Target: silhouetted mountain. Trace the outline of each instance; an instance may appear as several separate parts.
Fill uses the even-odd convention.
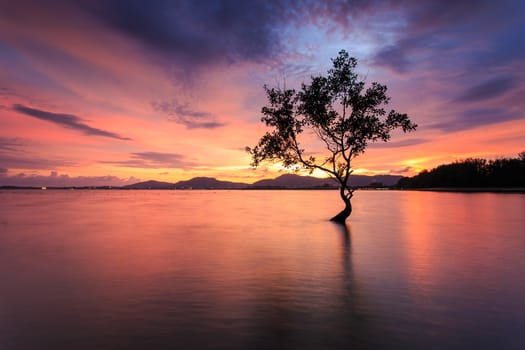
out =
[[[178,189],[192,188],[193,189],[241,189],[246,188],[250,185],[243,183],[239,183],[235,182],[225,181],[218,180],[214,178],[204,177],[198,177],[188,180],[184,181],[180,181],[174,184],[174,187]]]
[[[302,176],[294,174],[284,174],[274,179],[264,179],[251,184],[218,180],[214,178],[206,177],[198,177],[175,183],[161,182],[151,180],[121,187],[127,189],[219,189],[280,188],[284,189],[311,188],[337,188],[338,186],[334,180],[329,178],[320,178],[309,176]],[[360,175],[351,175],[349,180],[350,186],[363,187],[372,185],[377,186],[391,186],[395,184],[402,178],[401,176],[387,175],[370,176]]]
[[[273,179],[266,179],[255,182],[251,187],[258,188],[315,188],[338,187],[337,182],[330,178],[320,178],[308,176],[303,176],[292,174],[285,174]],[[357,187],[363,187],[372,185],[381,186],[391,186],[396,184],[403,176],[391,175],[379,175],[375,176],[357,175],[351,175],[349,179],[349,185]]]
[[[305,188],[328,187],[337,187],[337,185],[333,179],[327,178],[319,178],[308,176],[303,176],[292,174],[285,174],[273,179],[266,179],[258,181],[251,185],[252,188]]]
[[[166,182],[154,181],[156,180],[151,180],[149,181],[141,182],[129,185],[123,186],[121,187],[124,189],[171,189],[175,188],[175,184]]]

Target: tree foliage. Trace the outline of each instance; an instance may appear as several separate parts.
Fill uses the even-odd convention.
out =
[[[492,160],[488,160],[477,158],[469,158],[465,160],[439,166],[429,171],[423,171],[414,177],[401,179],[398,183],[398,187],[407,188],[457,187],[462,187],[469,188],[476,187],[480,188],[493,187],[525,187],[525,152],[521,152],[517,158],[505,158]]]
[[[338,181],[341,187],[341,196],[347,205],[354,192],[347,184],[349,176],[352,172],[352,160],[362,154],[370,143],[389,140],[393,130],[400,129],[404,132],[414,131],[417,125],[411,122],[406,114],[399,113],[394,110],[386,111],[386,105],[391,101],[387,94],[387,86],[374,82],[367,87],[355,71],[358,61],[343,50],[332,61],[332,67],[325,76],[312,76],[309,84],[302,83],[300,90],[264,87],[269,103],[262,108],[262,120],[271,130],[262,137],[254,148],[248,149],[252,157],[252,166],[257,167],[264,161],[281,162],[285,167],[294,169],[303,168],[311,172],[317,169],[323,171]],[[300,136],[307,130],[314,132],[327,150],[323,156],[316,157],[302,147]]]

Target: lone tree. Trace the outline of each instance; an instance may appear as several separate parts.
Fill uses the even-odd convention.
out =
[[[298,92],[292,89],[270,88],[264,86],[268,100],[267,106],[263,107],[261,121],[273,129],[262,136],[255,148],[247,148],[252,157],[252,166],[257,167],[264,161],[281,162],[286,168],[297,169],[303,168],[312,172],[317,169],[322,170],[337,181],[340,187],[340,195],[345,204],[345,208],[330,220],[343,223],[352,211],[351,201],[354,191],[347,182],[352,171],[351,163],[354,158],[363,153],[370,143],[389,140],[391,131],[400,128],[406,133],[415,130],[417,125],[410,121],[407,115],[399,113],[394,110],[387,112],[385,108],[391,98],[387,96],[387,86],[374,82],[365,89],[365,82],[354,72],[358,61],[343,50],[332,60],[333,66],[325,76],[312,76],[310,84],[303,84]],[[318,159],[304,150],[299,139],[305,130],[312,130],[322,142],[327,151],[325,155]]]

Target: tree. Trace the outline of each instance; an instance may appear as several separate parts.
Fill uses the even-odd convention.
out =
[[[394,111],[386,112],[385,107],[391,99],[386,95],[387,87],[375,82],[365,89],[365,82],[359,78],[355,70],[358,61],[343,50],[332,60],[333,66],[325,76],[312,76],[310,84],[302,84],[300,90],[264,87],[269,103],[262,108],[262,122],[273,129],[262,136],[255,148],[247,148],[252,157],[252,166],[257,167],[264,161],[280,162],[287,168],[298,169],[302,168],[312,172],[317,169],[325,172],[337,181],[340,187],[340,195],[345,204],[345,208],[330,220],[343,223],[352,212],[351,199],[355,190],[348,184],[349,175],[353,172],[351,165],[354,158],[363,153],[370,143],[389,140],[391,131],[400,128],[404,132],[414,131],[418,125],[411,122],[407,115]],[[302,148],[300,137],[306,129],[313,131],[326,150],[325,154],[320,157],[316,157]]]
[[[488,160],[479,158],[470,158],[460,161],[456,161],[452,163],[440,165],[429,171],[423,171],[418,174],[410,178],[406,177],[399,180],[397,186],[403,188],[430,188],[434,187],[469,188],[519,188],[525,186],[525,152],[518,153],[518,158],[501,158],[492,160]]]

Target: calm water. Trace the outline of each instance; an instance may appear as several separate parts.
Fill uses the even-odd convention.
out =
[[[436,193],[424,192],[365,191],[355,193],[354,210],[346,229],[326,220],[341,207],[336,191],[4,191],[0,193],[0,349],[408,349],[525,349],[525,195]]]

